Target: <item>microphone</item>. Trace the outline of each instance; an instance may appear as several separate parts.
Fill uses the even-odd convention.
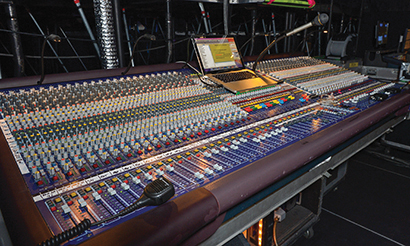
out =
[[[44,68],[44,54],[45,46],[47,41],[60,42],[61,42],[61,37],[55,34],[51,34],[47,36],[46,36],[43,42],[42,49],[41,57],[41,61],[42,71],[40,80],[36,83],[40,85],[41,85],[45,77]]]
[[[271,49],[274,45],[274,44],[283,39],[299,32],[313,26],[323,26],[324,24],[328,22],[329,18],[327,14],[326,13],[322,13],[314,18],[312,21],[293,30],[289,32],[274,40],[263,50],[255,61],[253,65],[252,70],[255,71],[259,61],[266,55],[267,51]]]
[[[139,41],[139,40],[143,38],[153,40],[151,41],[155,41],[156,40],[156,36],[151,34],[145,34],[141,36],[140,36],[136,41],[133,47],[133,50],[132,55],[130,59],[130,61],[125,71],[120,74],[124,75],[128,72],[131,67],[132,62],[136,49],[137,44]]]
[[[285,34],[287,37],[297,33],[313,26],[321,26],[328,22],[329,17],[328,16],[327,14],[323,13],[314,18],[312,21],[293,30]]]

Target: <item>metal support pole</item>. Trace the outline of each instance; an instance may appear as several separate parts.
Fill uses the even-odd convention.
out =
[[[203,22],[204,22],[205,31],[208,35],[209,31],[208,25],[206,17],[206,12],[204,6],[202,2],[199,2],[198,4],[200,8]]]
[[[306,45],[306,48],[308,44],[307,41],[307,29],[304,30],[303,41],[302,48],[301,50],[303,51]],[[305,23],[308,23],[308,15],[306,12],[305,19]]]
[[[262,17],[262,24],[265,35],[264,35],[266,46],[268,46],[270,42],[269,43],[268,38],[266,34],[267,32],[266,25],[264,20]],[[267,53],[270,54],[270,50],[269,49]]]
[[[321,56],[321,48],[322,44],[321,43],[322,33],[323,27],[318,27],[322,30],[318,32],[318,56]]]
[[[340,26],[339,34],[343,33],[344,31],[344,19],[345,15],[343,12],[342,14]]]
[[[334,0],[331,0],[330,8],[329,12],[330,11],[329,15],[328,30],[327,41],[329,41],[332,33],[331,26],[332,21],[333,9]]]
[[[78,11],[82,19],[88,33],[92,41],[96,51],[99,59],[101,58],[100,51],[98,45],[90,27],[83,11],[80,2],[80,0],[74,0],[74,2],[76,5],[78,9]]]
[[[360,34],[362,21],[363,16],[363,12],[365,1],[366,0],[362,0],[360,13],[358,26],[357,33],[356,43],[355,47],[356,45],[354,52],[355,57],[357,54],[358,47]]]
[[[167,63],[170,63],[172,59],[173,46],[172,41],[172,25],[171,6],[171,0],[166,0],[167,12],[166,16],[167,34],[167,38],[166,36],[167,42]]]
[[[273,36],[276,41],[277,34],[276,36],[275,16],[273,12],[271,14],[272,22],[272,26]],[[278,53],[279,53],[278,51],[278,47],[275,41],[275,52]]]
[[[254,7],[251,11],[252,17],[252,24],[251,41],[251,46],[249,55],[253,55],[253,53],[255,42],[256,26],[257,19],[256,18],[256,10]]]
[[[132,54],[132,49],[131,45],[130,36],[129,34],[127,21],[126,19],[125,8],[122,9],[123,13],[123,20],[125,29],[126,39],[127,37],[127,42],[130,58],[131,60]],[[133,68],[134,66],[134,62],[132,58],[131,63]]]
[[[17,15],[14,3],[11,0],[10,3],[6,4],[6,5],[5,9],[9,16],[8,23],[9,29],[14,32],[10,34],[11,36],[11,42],[13,47],[13,51],[14,57],[13,55],[14,65],[14,76],[17,77],[21,77],[24,72],[24,59],[20,36],[19,32],[19,28],[17,19]],[[1,73],[0,76],[1,78]]]
[[[296,17],[294,16],[297,15],[293,12],[294,13],[290,13],[290,18],[288,30],[293,30],[295,25],[294,26]],[[295,37],[295,36],[291,35],[293,36],[289,37],[288,41],[287,52],[291,52],[289,51],[293,50]]]
[[[79,60],[86,71],[88,70],[82,60],[72,44],[68,37],[61,27],[60,26],[60,30],[67,41],[75,54]]]
[[[212,33],[212,28],[210,19],[210,15],[208,11],[207,13],[207,17],[206,15],[207,19],[207,20],[209,28],[210,33]]]
[[[117,53],[119,61],[119,67],[124,67],[124,61],[123,42],[123,37],[122,33],[123,29],[122,30],[121,11],[120,0],[112,0],[113,2],[113,13],[115,28],[115,32],[117,44]]]
[[[290,15],[289,17],[289,12],[286,12],[285,19],[285,29],[288,29],[289,27],[289,23],[290,19],[289,21]],[[284,43],[284,47],[283,52],[286,53],[287,51],[287,43],[288,37],[285,37]]]
[[[54,54],[57,58],[59,62],[62,66],[64,70],[65,70],[67,74],[68,72],[68,70],[67,69],[60,58],[59,57],[53,46],[51,44],[49,40],[46,41],[49,46]],[[46,37],[45,33],[42,30],[32,14],[27,10],[28,13],[39,30],[44,37]]]
[[[223,3],[223,15],[224,29],[224,33],[225,35],[229,35],[229,0],[224,0]]]

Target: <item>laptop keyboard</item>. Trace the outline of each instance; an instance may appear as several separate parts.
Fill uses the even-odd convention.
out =
[[[256,76],[252,73],[248,71],[242,71],[240,72],[229,73],[223,74],[214,74],[213,76],[218,79],[226,83],[233,82],[241,80],[255,78]]]

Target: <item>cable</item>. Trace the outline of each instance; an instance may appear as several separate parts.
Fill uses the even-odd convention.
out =
[[[132,56],[131,54],[130,62],[129,62],[127,67],[125,71],[120,74],[124,75],[129,71],[131,67],[132,61],[133,60],[136,49],[136,47],[139,41],[143,38],[149,39],[153,41],[157,40],[156,39],[156,37],[154,35],[150,34],[145,34],[143,35],[138,38],[134,44],[133,49]]]
[[[68,230],[56,235],[53,237],[37,245],[40,246],[56,246],[61,244],[66,241],[75,237],[82,234],[83,233],[91,227],[91,221],[88,219],[84,219],[83,221],[74,227]]]
[[[201,76],[200,77],[201,72],[197,70],[197,69],[187,62],[185,61],[176,61],[176,63],[184,63],[184,66],[182,67],[187,66],[196,72],[196,74],[201,82],[206,85],[211,87],[218,88],[216,87],[221,87],[221,85],[217,84],[211,84],[207,82],[205,82]]]
[[[275,217],[274,219],[273,232],[273,236],[274,246],[278,246],[276,235],[276,230],[277,224],[279,220],[279,218]]]
[[[19,32],[5,29],[0,29],[0,32],[6,32],[19,34],[31,36],[37,37],[41,37],[45,38],[46,37],[45,35],[32,33],[17,31]],[[87,41],[87,42],[91,41],[92,43],[92,40],[90,39],[74,38],[70,38],[70,40],[83,41]],[[63,40],[65,39],[69,39],[67,38],[62,37],[61,39]]]

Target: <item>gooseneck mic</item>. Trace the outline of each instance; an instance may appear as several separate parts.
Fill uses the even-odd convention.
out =
[[[149,39],[153,41],[157,40],[156,39],[156,36],[151,34],[145,34],[141,36],[136,40],[136,41],[133,47],[132,55],[130,59],[130,61],[125,71],[120,74],[124,75],[128,72],[131,67],[132,61],[133,60],[136,49],[137,43],[138,43],[140,39],[144,38]]]
[[[272,41],[260,54],[253,64],[252,70],[255,71],[259,61],[266,55],[267,51],[271,49],[274,45],[274,44],[283,39],[297,33],[313,26],[322,26],[327,22],[329,18],[327,14],[323,13],[314,18],[312,21],[306,24],[296,28],[293,30]]]
[[[51,34],[47,36],[44,39],[42,47],[41,58],[41,66],[42,68],[41,77],[39,81],[37,81],[37,84],[41,85],[45,77],[44,66],[44,54],[45,46],[47,41],[60,42],[61,42],[61,37],[55,34]]]
[[[324,13],[317,16],[310,22],[306,24],[296,28],[293,30],[285,34],[286,36],[287,37],[297,33],[313,26],[321,26],[327,22],[329,18],[327,14]]]

